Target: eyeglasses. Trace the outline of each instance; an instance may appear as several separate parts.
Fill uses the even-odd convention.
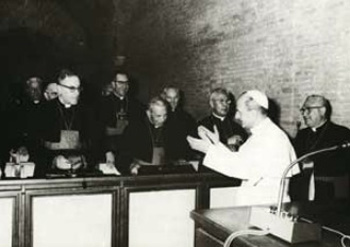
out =
[[[224,104],[230,105],[231,104],[231,100],[218,99],[214,99],[214,101],[219,103]]]
[[[112,81],[112,83],[116,83],[127,84],[130,82],[128,81]]]
[[[46,94],[56,96],[59,94],[56,92],[45,91]]]
[[[300,110],[300,111],[302,114],[306,113],[308,114],[312,111],[310,110],[322,108],[326,106],[309,106],[307,107],[302,107]]]
[[[72,93],[76,91],[81,92],[83,90],[82,87],[80,87],[68,86],[63,84],[57,84],[65,88],[70,89],[68,90]]]

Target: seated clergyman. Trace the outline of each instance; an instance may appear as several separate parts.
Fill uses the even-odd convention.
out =
[[[172,163],[176,159],[180,158],[176,149],[176,143],[173,139],[173,135],[169,134],[175,129],[167,124],[167,105],[165,101],[159,97],[155,97],[149,103],[145,119],[139,122],[134,122],[127,127],[123,138],[123,146],[121,155],[118,161],[118,169],[123,173],[138,174],[139,169],[143,166],[160,166]]]

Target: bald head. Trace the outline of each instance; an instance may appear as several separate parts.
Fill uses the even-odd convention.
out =
[[[49,101],[54,99],[57,98],[58,94],[57,84],[55,83],[49,83],[46,87],[46,88],[44,93],[45,99]]]
[[[180,91],[178,88],[174,87],[165,87],[162,93],[162,98],[169,103],[170,106],[172,111],[175,111],[178,106],[180,98]]]
[[[147,115],[151,123],[157,128],[163,126],[167,118],[167,107],[166,103],[162,98],[158,97],[153,97],[149,103],[147,111]]]
[[[41,101],[42,95],[42,79],[38,77],[30,77],[26,82],[26,86],[25,91],[28,97],[32,102],[37,103]]]

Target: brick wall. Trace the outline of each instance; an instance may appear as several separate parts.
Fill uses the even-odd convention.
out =
[[[350,0],[264,0],[234,0],[143,0],[123,1],[119,0],[124,12],[123,19],[118,28],[123,37],[123,42],[118,52],[127,57],[127,65],[140,81],[145,97],[156,94],[165,84],[176,84],[184,90],[186,97],[186,108],[195,116],[199,118],[208,113],[207,98],[210,89],[219,86],[227,87],[237,96],[244,90],[255,88],[265,91],[280,109],[280,123],[293,137],[296,129],[296,122],[300,121],[299,109],[306,95],[312,93],[323,94],[331,100],[334,110],[333,121],[350,127],[350,63]]]

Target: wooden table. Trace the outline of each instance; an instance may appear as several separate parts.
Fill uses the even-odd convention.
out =
[[[160,239],[151,237],[157,234],[162,236],[164,241],[160,246],[168,247],[173,246],[193,246],[194,240],[194,222],[187,216],[191,210],[209,208],[211,196],[215,194],[214,189],[226,189],[239,185],[240,181],[234,180],[215,173],[199,173],[179,174],[175,173],[142,176],[118,177],[111,176],[44,179],[0,180],[0,247],[46,247],[50,246],[85,247],[89,246],[98,247],[127,247],[140,246],[137,241],[142,241],[142,246],[158,246],[152,243]],[[157,229],[164,230],[161,235]],[[172,241],[171,237],[176,238],[176,242]],[[150,215],[154,217],[149,221]],[[167,226],[165,231],[163,225]]]

